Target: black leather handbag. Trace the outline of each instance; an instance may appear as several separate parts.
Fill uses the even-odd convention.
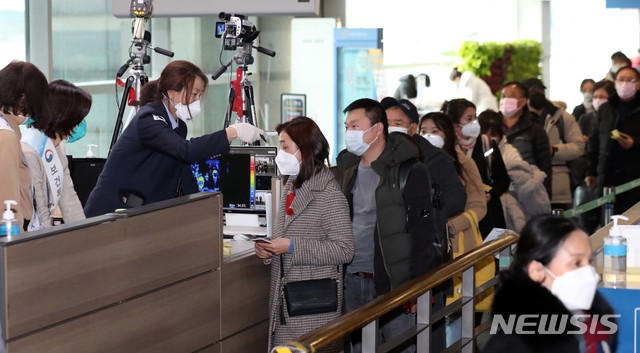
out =
[[[338,310],[338,283],[337,278],[327,278],[312,280],[295,281],[287,283],[285,282],[284,267],[282,256],[280,258],[280,266],[284,300],[290,317],[305,315],[317,314],[329,312],[334,312]]]

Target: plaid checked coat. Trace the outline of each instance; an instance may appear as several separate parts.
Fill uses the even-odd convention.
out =
[[[283,254],[285,282],[338,277],[338,301],[339,307],[337,312],[289,317],[284,305],[286,325],[280,325],[279,308],[281,297],[281,289],[280,259],[275,255],[271,262],[270,308],[270,333],[269,348],[289,342],[336,318],[341,315],[343,294],[342,273],[343,265],[351,261],[354,254],[354,240],[347,201],[332,173],[325,167],[308,180],[298,189],[291,205],[294,214],[288,216],[285,211],[286,194],[291,190],[294,181],[290,179],[285,185],[274,225],[274,237],[288,237],[294,239],[294,252],[290,254]],[[343,342],[337,342],[335,351],[341,350]]]

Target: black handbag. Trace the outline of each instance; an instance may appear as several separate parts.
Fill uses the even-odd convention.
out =
[[[284,266],[281,255],[280,260],[281,279],[283,284],[282,290],[284,299],[290,317],[324,313],[338,311],[338,283],[337,279],[339,271],[336,275],[336,278],[327,278],[312,280],[297,281],[285,283]],[[285,319],[281,309],[281,319]]]

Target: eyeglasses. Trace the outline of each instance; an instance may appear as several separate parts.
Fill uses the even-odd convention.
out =
[[[635,78],[628,78],[623,77],[619,78],[616,78],[616,81],[621,82],[626,82],[635,83],[633,84],[638,83],[639,80]]]

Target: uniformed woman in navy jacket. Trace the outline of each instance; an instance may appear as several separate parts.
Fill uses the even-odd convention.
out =
[[[178,60],[168,64],[162,72],[158,80],[147,83],[143,90],[140,109],[115,143],[95,187],[89,197],[84,210],[87,217],[98,216],[118,209],[135,207],[172,198],[176,196],[182,174],[187,165],[210,157],[214,155],[228,153],[230,142],[238,138],[247,143],[256,141],[265,132],[248,123],[240,123],[216,132],[187,140],[187,127],[185,123],[198,115],[201,109],[200,100],[207,88],[208,79],[197,66],[187,61]]]

